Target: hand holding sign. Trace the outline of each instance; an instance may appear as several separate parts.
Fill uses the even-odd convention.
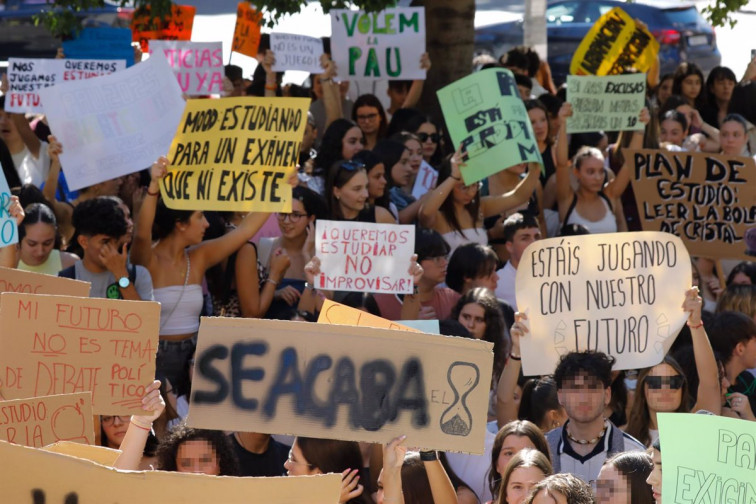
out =
[[[527,323],[528,318],[526,313],[522,312],[517,312],[515,315],[515,321],[510,330],[510,335],[512,343],[511,354],[516,357],[521,357],[521,338],[530,332]]]
[[[698,327],[701,323],[701,312],[703,304],[703,301],[699,293],[698,287],[693,287],[686,292],[684,302],[682,306],[683,310],[690,313],[687,324],[692,327]]]

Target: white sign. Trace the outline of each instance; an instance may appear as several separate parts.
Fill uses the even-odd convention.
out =
[[[391,224],[317,220],[316,225],[316,254],[321,261],[321,273],[315,281],[319,289],[378,293],[411,294],[414,288],[412,278],[408,273],[411,257],[414,253],[415,235],[415,227],[410,225],[402,226]]]
[[[276,72],[284,72],[288,70],[299,71],[303,71],[316,74],[323,72],[320,62],[320,58],[323,53],[323,45],[321,39],[302,35],[279,33],[270,33],[270,45],[275,57],[275,64],[271,69]]]
[[[650,367],[661,361],[689,316],[681,307],[692,281],[690,256],[680,238],[663,232],[631,232],[575,236],[542,240],[533,243],[525,251],[517,268],[516,285],[517,307],[527,314],[530,333],[521,340],[523,372],[526,376],[552,374],[561,355],[574,351],[595,350],[616,357],[616,370]]]
[[[86,187],[149,167],[158,157],[167,153],[180,122],[185,104],[176,78],[164,57],[157,53],[146,61],[119,72],[96,80],[72,82],[40,90],[50,128],[64,147],[64,152],[59,156],[70,189],[75,190]]]
[[[169,64],[173,69],[181,89],[184,94],[191,96],[215,94],[221,94],[223,87],[224,68],[223,61],[222,42],[196,42],[169,40],[155,40],[150,42],[149,48],[152,55],[155,51],[162,50]]]
[[[422,160],[412,191],[412,196],[416,199],[418,199],[436,187],[438,176],[438,171],[436,170],[424,160]]]
[[[332,31],[331,44],[333,58],[339,70],[339,76],[345,79],[380,80],[393,79],[425,79],[426,71],[420,68],[420,59],[425,50],[425,15],[424,8],[392,8],[376,13],[367,13],[363,11],[337,9],[331,10],[331,25]]]
[[[10,215],[9,210],[11,203],[11,193],[6,179],[2,171],[2,167],[0,164],[0,247],[4,247],[18,242],[18,232],[16,219]]]
[[[19,113],[43,113],[39,90],[63,83],[107,75],[126,68],[126,60],[28,59],[10,58],[8,62],[8,91],[5,104],[5,111]]]

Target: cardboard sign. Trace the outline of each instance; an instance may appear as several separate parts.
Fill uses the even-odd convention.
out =
[[[10,215],[9,210],[11,203],[11,192],[4,173],[0,172],[0,247],[4,247],[13,244],[18,243],[18,231],[16,219]]]
[[[249,2],[244,1],[239,3],[237,7],[237,16],[232,47],[232,51],[240,53],[253,58],[257,55],[261,34],[261,30],[260,23],[262,19],[262,15],[253,8]]]
[[[177,40],[190,41],[191,37],[196,6],[180,5],[171,4],[171,14],[162,19],[150,17],[150,6],[140,7],[131,21],[132,41],[139,42],[143,53],[149,52],[149,40]]]
[[[325,299],[318,318],[318,323],[379,328],[412,332],[422,332],[422,331],[370,314],[370,313]]]
[[[648,71],[655,62],[659,48],[659,44],[655,37],[645,28],[639,25],[624,11],[620,7],[615,7],[598,19],[587,33],[573,56],[570,67],[570,73],[574,75],[617,75],[625,73],[628,68],[633,68],[642,73]]]
[[[321,289],[360,292],[404,294],[412,294],[414,287],[412,276],[408,272],[415,245],[415,227],[410,225],[383,224],[341,221],[330,221],[317,219],[316,224],[316,254],[321,262],[321,273],[316,280],[317,287]]]
[[[81,503],[114,504],[136,503],[193,504],[216,502],[227,504],[247,504],[252,501],[274,504],[298,504],[304,502],[316,504],[331,504],[339,500],[341,482],[341,474],[289,477],[245,478],[208,476],[200,474],[158,471],[119,471],[84,459],[11,444],[0,441],[0,458],[13,469],[0,471],[0,486],[3,490],[3,501],[8,503],[73,504]]]
[[[62,41],[63,51],[67,59],[110,59],[125,60],[128,68],[134,64],[134,49],[132,45],[132,31],[128,28],[118,28],[106,26],[83,28],[70,39]]]
[[[509,167],[528,162],[543,164],[530,121],[512,73],[505,69],[494,68],[476,72],[436,91],[454,146],[463,145],[463,151],[467,154],[466,165],[460,169],[465,184],[471,184]]]
[[[403,325],[418,330],[418,331],[430,334],[440,334],[440,327],[439,320],[435,319],[436,320],[402,320]]]
[[[692,285],[690,257],[681,240],[671,234],[654,232],[633,232],[588,235],[540,240],[531,244],[525,251],[517,269],[516,284],[517,307],[528,315],[529,336],[521,341],[523,374],[528,376],[552,374],[561,355],[574,351],[595,350],[616,357],[615,370],[650,367],[661,362],[689,315],[681,309],[685,293]]]
[[[0,293],[7,292],[14,292],[30,294],[41,294],[62,295],[80,297],[89,297],[90,294],[91,284],[88,282],[10,268],[0,267]]]
[[[417,199],[418,199],[436,187],[438,176],[438,171],[433,168],[433,167],[423,160],[417,175],[415,181],[412,191],[412,196]]]
[[[9,89],[4,109],[9,112],[24,113],[44,113],[39,90],[63,83],[107,75],[126,68],[125,60],[84,60],[62,59],[29,59],[9,58],[8,79]]]
[[[103,465],[112,467],[122,451],[102,446],[83,444],[67,441],[59,441],[40,448],[42,450],[53,453],[57,453],[91,461]]]
[[[74,81],[39,90],[50,127],[65,148],[60,158],[70,190],[77,190],[149,167],[160,156],[167,152],[180,120],[184,104],[176,78],[164,57],[158,54],[144,62],[122,71],[93,80]]]
[[[756,252],[756,167],[751,157],[735,157],[706,153],[672,152],[664,150],[646,150],[632,151],[627,150],[624,155],[626,160],[630,161],[635,175],[631,180],[635,194],[640,196],[636,198],[642,226],[645,231],[663,231],[680,236],[686,245],[691,255],[715,258],[732,258],[752,261]]]
[[[141,403],[145,388],[154,380],[159,324],[159,302],[133,301],[10,293],[5,293],[0,296],[0,379],[3,383],[3,394],[6,399],[12,399],[91,391],[94,414],[122,415],[142,412]]]
[[[276,98],[243,97],[212,100],[188,100],[168,157],[171,163],[168,174],[160,181],[162,197],[169,208],[185,210],[259,211],[291,212],[291,188],[287,178],[298,162],[300,147],[306,125],[307,113],[310,100],[305,98]]]
[[[567,133],[576,133],[602,131],[620,131],[643,130],[645,126],[639,119],[640,112],[645,105],[646,74],[631,74],[612,76],[567,76],[567,101],[572,105],[573,115],[567,119]]]
[[[175,74],[182,92],[187,95],[193,96],[213,94],[220,94],[223,89],[223,82],[224,72],[222,46],[222,42],[193,42],[171,41],[153,41],[150,45],[150,52],[162,51]]]
[[[375,13],[369,13],[362,11],[336,9],[330,10],[332,34],[331,38],[332,56],[339,70],[339,75],[345,79],[376,80],[399,79],[425,80],[427,71],[420,68],[420,59],[426,48],[425,25],[425,11],[423,7],[408,8],[391,8]]]
[[[406,433],[408,446],[483,454],[489,388],[493,363],[492,344],[478,340],[360,327],[254,319],[202,318],[195,361],[188,425],[195,427],[267,433],[292,434],[321,438],[381,442]]]
[[[658,417],[663,470],[662,475],[662,493],[660,501],[681,504],[716,503],[756,503],[756,424],[750,421],[706,414],[660,413]]]
[[[309,36],[274,32],[270,34],[270,41],[271,49],[275,55],[275,64],[271,69],[276,72],[283,72],[288,70],[301,71],[317,74],[324,72],[320,65],[320,58],[323,53],[323,44],[321,39]]]
[[[37,448],[59,441],[70,441],[78,443],[91,444],[95,443],[91,394],[87,393],[66,394],[6,401],[0,401],[0,440]]]

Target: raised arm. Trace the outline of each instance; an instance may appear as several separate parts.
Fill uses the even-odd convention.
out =
[[[162,414],[165,404],[159,390],[161,384],[160,380],[156,380],[145,389],[145,395],[142,400],[142,406],[145,413],[141,415],[132,415],[127,431],[120,446],[121,453],[113,464],[113,468],[124,470],[139,470],[139,465],[143,456],[145,445],[151,431],[153,422]]]
[[[324,69],[324,73],[320,75],[320,81],[322,88],[322,98],[326,115],[325,130],[335,120],[343,117],[342,102],[339,85],[333,80],[337,70],[335,64],[328,54],[321,55],[321,65]]]
[[[425,81],[421,79],[418,79],[413,81],[406,96],[401,108],[411,108],[416,106],[421,97]],[[431,67],[431,62],[428,53],[422,53],[420,61],[420,68],[428,71]]]
[[[152,227],[154,222],[160,190],[160,180],[166,175],[169,164],[167,157],[161,156],[152,166],[150,171],[151,179],[135,223],[135,231],[130,253],[130,258],[132,263],[144,266],[149,268],[152,258]]]
[[[31,128],[29,123],[23,114],[17,113],[8,113],[14,123],[24,143],[34,158],[38,159],[40,155],[41,142]]]
[[[272,67],[275,63],[275,57],[272,50],[268,49],[260,61],[265,71],[266,77],[264,96],[267,97],[275,97],[278,84],[276,72],[272,71]]]
[[[18,263],[18,248],[15,244],[11,244],[4,247],[0,248],[0,266],[10,268],[16,268]],[[10,217],[14,218],[17,224],[20,225],[26,215],[17,196],[10,196],[9,205],[7,209],[3,209],[3,211],[7,211]]]
[[[519,312],[515,314],[515,322],[510,330],[510,334],[512,342],[512,347],[510,355],[502,371],[497,388],[497,399],[496,406],[497,426],[500,428],[507,423],[518,418],[518,407],[515,401],[515,391],[521,369],[521,359],[520,340],[528,331],[527,327],[522,321],[527,319],[527,314]]]
[[[557,141],[556,158],[556,193],[557,203],[560,208],[561,215],[561,207],[569,205],[574,195],[574,192],[570,184],[569,165],[570,167],[569,150],[566,129],[567,118],[572,116],[573,112],[570,102],[565,102],[561,107],[558,114],[559,122],[559,129]],[[564,216],[560,215],[560,221]]]
[[[690,329],[694,352],[694,357],[699,378],[699,386],[693,411],[700,409],[705,409],[717,415],[721,415],[721,398],[719,374],[715,356],[701,319],[701,313],[703,301],[696,286],[687,291],[682,309],[690,313],[687,324]]]
[[[609,198],[614,199],[619,198],[625,190],[630,180],[631,173],[633,172],[632,163],[628,156],[624,156],[624,164],[615,177],[608,182],[604,188],[604,192]],[[635,150],[642,149],[645,130],[634,131],[629,145],[627,149]],[[644,106],[639,115],[639,119],[642,124],[647,125],[650,120],[650,114],[647,108]]]
[[[435,451],[429,452],[420,452],[420,453],[430,486],[434,504],[457,504],[457,493],[451,481]]]
[[[404,495],[402,489],[401,469],[407,452],[407,447],[403,444],[407,436],[402,435],[390,441],[383,449],[383,459],[382,482],[379,484],[378,491],[383,493],[383,502],[389,504],[404,504]]]
[[[481,210],[485,218],[503,213],[528,201],[534,192],[539,183],[540,167],[537,163],[529,163],[527,176],[522,180],[518,184],[513,190],[498,196],[489,196],[481,198]]]
[[[418,214],[418,218],[421,225],[428,228],[433,228],[439,214],[439,210],[446,198],[451,197],[451,194],[456,184],[462,181],[460,168],[465,166],[462,155],[462,146],[461,144],[450,160],[451,167],[451,172],[449,177],[440,182],[434,190],[427,194],[430,194],[421,205]]]
[[[277,284],[282,280],[291,260],[282,249],[276,249],[271,255],[269,276],[261,287],[257,267],[257,253],[255,247],[250,243],[242,246],[237,255],[235,266],[235,276],[238,296],[240,304],[241,316],[247,318],[262,318],[269,308],[274,296]]]

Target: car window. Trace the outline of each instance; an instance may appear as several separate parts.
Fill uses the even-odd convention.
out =
[[[671,24],[678,26],[683,25],[696,24],[699,20],[700,17],[695,7],[691,6],[690,8],[680,9],[671,9],[664,12]]]
[[[548,24],[554,24],[558,25],[579,22],[575,17],[579,8],[580,4],[579,2],[564,2],[548,7],[546,11],[546,19]]]

